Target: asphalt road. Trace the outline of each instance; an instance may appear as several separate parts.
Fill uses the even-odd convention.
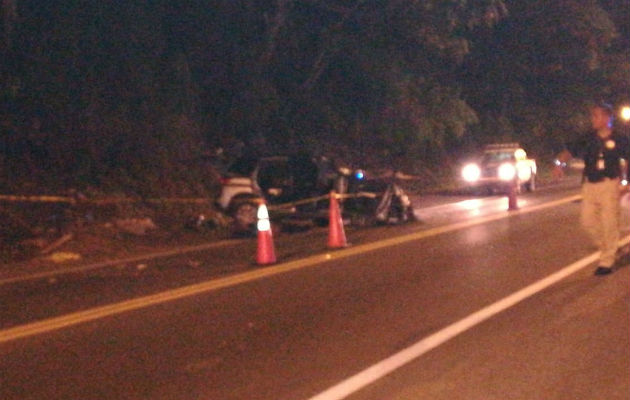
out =
[[[520,212],[506,212],[506,198],[452,199],[417,210],[422,223],[346,232],[353,246],[333,252],[325,251],[325,230],[281,237],[275,242],[281,264],[263,268],[252,265],[253,242],[238,242],[208,251],[42,279],[20,281],[1,285],[0,340],[0,399],[281,399],[340,398],[342,392],[354,399],[630,399],[630,268],[622,267],[604,278],[592,276],[593,249],[576,225],[580,206],[574,200],[576,189],[555,188],[519,198]],[[562,270],[568,275],[547,286],[544,279]],[[532,290],[516,301],[514,296],[527,286]]]

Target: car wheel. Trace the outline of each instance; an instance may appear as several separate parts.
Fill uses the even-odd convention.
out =
[[[255,203],[248,201],[243,201],[238,204],[234,207],[232,215],[234,219],[234,226],[235,230],[239,233],[250,232],[254,232],[256,228],[257,216],[257,206]]]

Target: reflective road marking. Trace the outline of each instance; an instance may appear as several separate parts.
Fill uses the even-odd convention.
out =
[[[550,208],[582,199],[580,195],[575,195],[569,197],[515,211],[505,212],[421,231],[336,251],[332,253],[321,254],[253,271],[246,272],[204,282],[147,296],[112,304],[18,326],[0,331],[0,343],[3,343],[68,327],[82,323],[95,320],[176,300],[281,274],[336,260],[348,258],[358,254],[377,250],[401,244],[498,220]]]
[[[584,268],[599,259],[599,252],[596,252],[558,271],[553,274],[514,293],[468,316],[425,338],[388,358],[381,361],[309,399],[310,400],[335,400],[342,399],[354,393],[439,346],[497,314],[511,307]],[[620,247],[630,243],[630,236],[626,236],[620,243]]]

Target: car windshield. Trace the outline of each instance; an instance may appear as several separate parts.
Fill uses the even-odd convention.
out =
[[[484,154],[483,157],[482,162],[485,163],[494,163],[499,162],[510,161],[514,160],[514,153],[510,151],[511,152],[489,152]]]

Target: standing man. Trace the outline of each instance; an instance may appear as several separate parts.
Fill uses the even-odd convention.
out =
[[[581,139],[568,145],[557,157],[554,176],[559,177],[563,175],[562,167],[573,156],[584,159],[582,195],[581,223],[601,251],[599,265],[595,271],[595,275],[606,275],[612,272],[615,261],[620,231],[621,159],[630,160],[630,142],[627,136],[621,135],[612,128],[613,112],[611,105],[605,104],[598,104],[590,107],[590,116],[593,132]]]

